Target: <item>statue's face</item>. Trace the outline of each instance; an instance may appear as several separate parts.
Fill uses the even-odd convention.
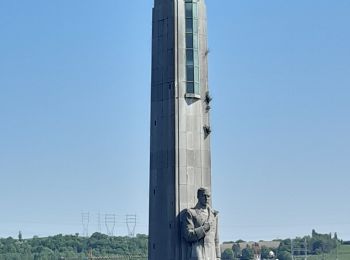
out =
[[[210,194],[204,193],[202,192],[198,194],[198,200],[201,206],[205,207],[209,206]]]

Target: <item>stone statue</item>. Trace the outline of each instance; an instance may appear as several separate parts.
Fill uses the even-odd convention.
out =
[[[211,209],[209,205],[210,193],[207,188],[200,188],[197,192],[198,203],[195,207],[184,210],[181,220],[182,236],[186,242],[187,246],[187,255],[186,259],[191,260],[216,260],[221,258],[218,233],[218,212]]]

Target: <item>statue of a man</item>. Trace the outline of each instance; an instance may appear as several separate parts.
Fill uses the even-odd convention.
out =
[[[182,217],[182,235],[188,245],[187,256],[187,260],[216,260],[221,258],[218,233],[218,212],[211,209],[209,204],[210,196],[210,191],[206,188],[200,188],[197,192],[198,204],[193,208],[186,209]]]

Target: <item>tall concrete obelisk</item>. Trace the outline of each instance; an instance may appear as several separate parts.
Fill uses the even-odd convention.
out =
[[[149,260],[181,260],[185,259],[182,247],[179,214],[184,208],[193,207],[196,203],[196,192],[199,187],[211,188],[210,128],[209,118],[210,102],[210,97],[208,93],[208,84],[206,8],[204,0],[155,0],[153,12],[152,49],[151,111],[150,185],[149,216]]]

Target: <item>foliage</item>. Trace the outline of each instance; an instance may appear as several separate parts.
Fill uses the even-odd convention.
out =
[[[291,256],[290,252],[284,251],[280,251],[277,256],[279,260],[292,260],[292,256]]]
[[[90,253],[97,257],[119,255],[147,255],[148,237],[145,235],[138,235],[134,238],[126,237],[112,237],[99,233],[94,233],[90,238],[81,237],[77,234],[73,235],[58,235],[44,238],[34,237],[31,239],[23,239],[20,232],[17,240],[11,237],[0,239],[0,260],[37,260],[66,259],[71,258],[85,260]],[[305,245],[308,255],[328,255],[336,253],[341,257],[338,259],[350,259],[350,247],[347,242],[343,242],[343,245],[339,246],[341,242],[335,233],[333,238],[331,234],[320,234],[313,230],[312,235],[293,239],[293,246],[300,250],[292,252],[296,255],[301,255],[305,253]],[[250,246],[241,250],[238,243],[234,243],[231,249],[226,249],[222,255],[222,259],[229,260],[235,259],[248,260],[253,259],[254,251]],[[276,253],[279,260],[288,260],[292,259],[291,248],[291,239],[286,239],[281,241]],[[262,258],[267,260],[269,252],[273,249],[262,246],[261,249]],[[236,242],[242,242],[241,239]]]
[[[280,260],[287,260],[292,259],[291,255],[303,255],[307,253],[309,255],[319,255],[328,254],[336,249],[339,242],[336,232],[333,238],[332,238],[331,234],[320,234],[313,230],[312,231],[312,236],[306,236],[302,238],[298,238],[293,239],[293,252],[291,252],[291,239],[282,240],[278,249],[277,255]],[[299,250],[295,250],[296,247]]]
[[[333,239],[331,235],[332,234],[320,234],[313,230],[312,232],[312,236],[313,237],[309,238],[308,244],[310,245],[309,248],[310,252],[311,250],[311,254],[321,254],[325,253],[327,254],[337,247],[338,240],[336,235]]]
[[[248,246],[242,250],[242,255],[240,259],[243,260],[250,260],[254,258],[254,253],[252,248]]]
[[[226,260],[234,260],[234,254],[232,250],[233,249],[225,249],[221,256],[221,259]]]
[[[25,239],[17,240],[10,237],[5,239],[0,239],[0,260],[45,260],[71,258],[80,259],[85,259],[91,253],[95,256],[120,255],[147,255],[148,236],[144,235],[138,235],[134,238],[126,237],[112,237],[99,233],[95,233],[89,238],[80,237],[77,235],[60,235],[44,238],[33,237],[32,239]]]
[[[232,247],[234,257],[237,258],[241,257],[242,253],[241,248],[240,250],[240,245],[238,243],[234,243]]]
[[[261,257],[262,259],[266,259],[270,258],[270,253],[271,251],[275,253],[275,249],[264,246],[262,246],[261,249]]]

